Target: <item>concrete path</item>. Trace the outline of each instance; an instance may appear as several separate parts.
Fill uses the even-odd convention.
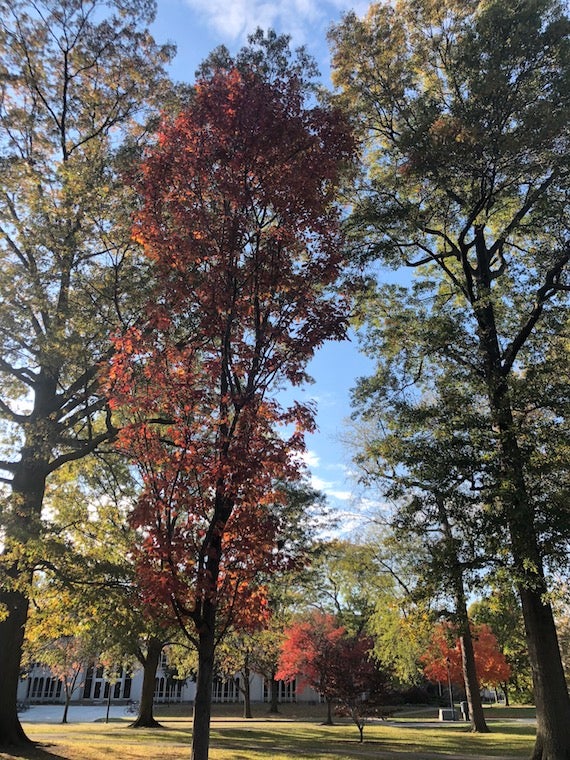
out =
[[[19,713],[20,723],[61,723],[64,707],[63,705],[32,705],[26,710]],[[104,703],[96,705],[70,705],[68,712],[68,722],[72,723],[91,722],[105,719],[107,706]],[[127,715],[125,705],[112,705],[109,714],[109,718],[117,718],[130,717],[134,720],[136,714]]]

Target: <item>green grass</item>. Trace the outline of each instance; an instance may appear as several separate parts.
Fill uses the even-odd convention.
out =
[[[252,720],[243,719],[236,705],[215,706],[211,732],[211,760],[291,760],[298,757],[307,760],[367,760],[392,757],[401,760],[408,758],[463,757],[484,760],[501,757],[524,758],[529,757],[534,741],[534,726],[513,721],[512,717],[529,717],[529,710],[497,708],[486,709],[492,733],[487,735],[472,734],[465,723],[430,723],[436,712],[423,709],[398,713],[397,720],[366,725],[363,744],[359,744],[356,726],[340,718],[335,726],[324,726],[320,722],[324,717],[323,706],[284,706],[279,716],[271,717],[265,711],[266,707],[258,707]],[[191,724],[188,705],[156,710],[164,728],[152,730],[128,728],[129,718],[106,724],[101,722],[86,724],[72,723],[65,726],[50,724],[26,724],[28,736],[42,745],[37,750],[12,754],[0,751],[0,760],[9,760],[16,757],[32,760],[104,760],[112,757],[124,760],[188,760],[191,740]]]

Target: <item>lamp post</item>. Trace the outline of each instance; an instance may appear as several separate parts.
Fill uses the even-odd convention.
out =
[[[446,659],[447,676],[448,680],[449,699],[450,703],[451,714],[451,718],[453,721],[455,716],[454,713],[453,699],[452,690],[452,686],[450,672],[450,660],[448,656]]]

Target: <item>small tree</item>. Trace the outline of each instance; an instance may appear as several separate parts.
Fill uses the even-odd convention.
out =
[[[376,712],[385,688],[385,677],[370,657],[372,641],[363,635],[349,636],[343,626],[339,626],[334,616],[316,611],[286,629],[277,675],[277,679],[290,680],[297,678],[300,684],[310,686],[325,699],[327,706],[326,725],[333,725],[333,704],[338,704],[348,712],[359,729],[361,742],[366,718],[370,711]]]
[[[25,646],[25,659],[30,662],[37,662],[49,669],[53,677],[61,682],[65,700],[61,723],[67,723],[69,705],[74,693],[84,684],[81,678],[90,662],[98,656],[102,644],[97,623],[89,614],[88,605],[83,606],[76,595],[60,588],[52,588],[48,582],[34,588],[32,612],[26,631]]]

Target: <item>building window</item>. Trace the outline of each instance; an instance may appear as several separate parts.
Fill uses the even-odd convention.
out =
[[[239,678],[225,680],[219,677],[214,679],[212,687],[212,701],[220,703],[227,702],[235,702],[239,701]]]
[[[85,683],[83,691],[83,699],[91,699],[91,693],[93,681],[94,668],[91,665],[87,670],[86,674]]]
[[[296,680],[294,679],[291,681],[284,681],[282,680],[278,681],[278,701],[281,703],[292,703],[296,702]],[[271,683],[265,679],[264,684],[264,701],[267,702],[271,700]]]

